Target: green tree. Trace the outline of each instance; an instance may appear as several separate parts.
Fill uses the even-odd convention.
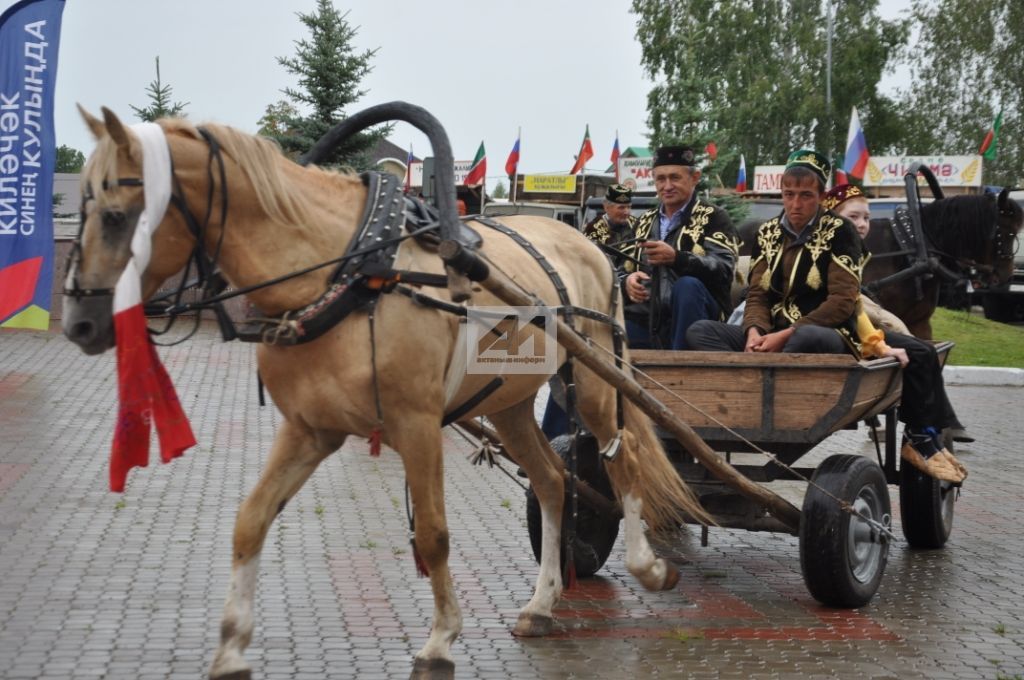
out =
[[[975,154],[999,110],[1004,112],[998,141],[998,155],[996,161],[985,161],[983,179],[986,184],[1024,185],[1024,18],[1024,1],[1011,0],[913,0],[913,18],[921,26],[918,42],[908,60],[914,70],[912,84],[904,98],[913,104],[905,120],[906,152],[916,154]]]
[[[792,149],[807,145],[832,152],[844,142],[851,106],[857,106],[873,149],[887,147],[896,139],[887,121],[875,134],[874,125],[893,116],[894,104],[876,91],[881,75],[907,37],[906,21],[886,22],[877,17],[878,0],[847,0],[839,4],[835,14],[831,116],[826,106],[827,24],[825,6],[818,0],[753,0],[748,3],[726,3],[715,0],[633,0],[632,11],[637,17],[637,37],[642,49],[642,65],[656,84],[647,96],[651,144],[688,143],[700,150],[713,138],[721,152],[714,171],[724,179],[735,177],[741,152],[749,165],[781,163]]]
[[[347,22],[347,15],[338,12],[330,0],[317,0],[315,11],[307,14],[298,13],[299,20],[310,30],[310,38],[296,41],[295,57],[279,57],[278,62],[291,74],[298,77],[297,87],[282,90],[290,102],[308,111],[308,115],[293,115],[286,111],[281,112],[278,129],[284,130],[267,135],[279,142],[287,154],[297,156],[309,150],[321,136],[345,118],[345,109],[363,96],[367,91],[359,89],[360,81],[373,70],[369,63],[378,50],[356,51],[353,42],[358,29]],[[325,164],[349,166],[363,170],[371,165],[366,152],[391,129],[384,125],[353,136],[335,150]]]
[[[56,157],[55,172],[62,173],[76,173],[80,172],[84,165],[86,159],[82,152],[66,145],[60,145],[56,152]]]
[[[276,138],[290,134],[292,130],[288,122],[298,117],[298,110],[287,101],[281,100],[266,107],[264,115],[258,121],[258,134],[269,137]]]
[[[172,117],[181,117],[185,115],[184,109],[188,102],[171,102],[172,87],[161,82],[159,57],[155,57],[156,70],[156,79],[150,83],[147,90],[151,103],[145,107],[130,106],[140,120],[146,122],[151,122],[161,118]]]
[[[499,180],[496,186],[493,191],[492,196],[497,199],[504,199],[508,197],[508,193],[505,185],[503,181]]]

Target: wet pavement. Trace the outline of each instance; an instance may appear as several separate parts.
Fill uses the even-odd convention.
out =
[[[648,593],[625,571],[622,538],[598,577],[585,580],[558,605],[555,634],[543,639],[520,640],[509,634],[519,609],[530,597],[536,572],[525,524],[523,492],[512,476],[468,464],[469,444],[450,432],[446,470],[447,505],[452,541],[451,565],[465,626],[453,649],[457,678],[1022,678],[1024,671],[1024,536],[1020,530],[1024,484],[1024,388],[952,387],[950,398],[978,441],[957,451],[972,473],[957,504],[953,536],[942,551],[912,551],[898,535],[880,591],[868,606],[851,612],[818,606],[803,586],[795,537],[713,528],[709,547],[700,547],[699,531],[683,532],[658,547],[681,568],[681,580],[674,592]],[[197,338],[161,351],[200,443],[173,463],[132,471],[124,495],[108,493],[107,462],[116,396],[113,353],[89,359],[57,334],[0,330],[0,678],[203,678],[215,648],[230,565],[230,540],[236,507],[258,476],[279,418],[271,406],[258,407],[252,346],[222,343],[205,327]],[[258,679],[407,677],[413,655],[426,640],[432,604],[429,583],[417,578],[409,548],[401,465],[393,452],[371,459],[366,442],[359,439],[327,460],[274,524],[263,553],[256,605],[257,627],[247,656]],[[811,454],[816,460],[833,453],[873,453],[863,431],[837,433]],[[785,493],[799,503],[801,490],[792,484]],[[897,489],[890,489],[898,516]]]

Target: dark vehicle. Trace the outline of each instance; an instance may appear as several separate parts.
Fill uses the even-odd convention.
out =
[[[506,202],[500,203],[496,202],[486,204],[483,211],[483,215],[491,217],[506,215],[533,215],[547,217],[563,222],[577,229],[581,227],[579,220],[579,208],[573,205],[537,202]]]
[[[587,200],[583,216],[583,220],[581,226],[588,224],[593,220],[604,214],[603,198],[597,197],[592,197]],[[636,217],[658,205],[658,200],[656,196],[634,196],[632,200],[631,209],[631,214]]]

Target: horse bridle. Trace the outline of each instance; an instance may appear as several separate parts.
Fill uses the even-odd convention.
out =
[[[82,243],[86,218],[86,203],[96,197],[92,193],[91,186],[87,186],[82,195],[79,214],[80,218],[78,229],[65,263],[65,271],[69,273],[71,287],[64,286],[63,294],[78,300],[90,297],[113,296],[114,288],[83,288],[79,285],[77,277],[78,267],[82,258]],[[127,218],[123,210],[117,209],[106,209],[101,211],[101,218],[104,222],[104,226],[117,227],[123,226]],[[116,186],[123,186],[142,187],[144,183],[142,178],[128,177],[117,179]],[[106,179],[102,184],[105,191],[110,185]]]
[[[207,143],[209,149],[208,168],[207,209],[202,221],[194,217],[187,204],[171,158],[172,195],[169,201],[179,212],[194,240],[194,246],[177,289],[161,297],[161,300],[171,298],[178,305],[187,289],[198,288],[210,295],[216,295],[227,286],[217,270],[217,262],[223,242],[228,210],[228,202],[225,167],[219,143],[207,129],[200,127],[196,129]],[[79,228],[68,255],[66,269],[69,273],[70,286],[66,285],[62,293],[77,300],[92,297],[113,296],[114,288],[84,288],[78,283],[77,272],[82,259],[82,243],[86,218],[86,203],[95,198],[89,185],[82,193]],[[221,187],[220,234],[212,255],[206,250],[206,236],[213,213],[215,201],[214,160],[217,165]],[[121,209],[105,209],[100,211],[104,226],[124,226],[127,216]],[[116,179],[115,186],[144,187],[144,178],[125,177]],[[149,329],[154,336],[165,333],[170,329],[177,317],[169,313],[167,325],[161,330]],[[195,281],[188,282],[194,262],[198,276]],[[220,321],[223,313],[222,307],[214,307]],[[103,190],[107,189],[112,185],[104,179]]]
[[[947,258],[954,263],[962,275],[973,283],[977,283],[981,274],[996,280],[985,282],[986,286],[998,286],[1005,283],[1000,275],[996,265],[1001,262],[1013,261],[1017,254],[1019,247],[1019,238],[1016,232],[1002,226],[1000,218],[1014,217],[1015,213],[1011,207],[1000,207],[997,199],[996,211],[997,215],[988,239],[994,245],[994,264],[979,264],[974,258],[955,258],[947,253],[937,250],[933,251],[938,255]]]

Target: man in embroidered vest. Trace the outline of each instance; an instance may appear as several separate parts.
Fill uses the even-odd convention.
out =
[[[725,319],[731,310],[730,289],[740,242],[727,212],[698,198],[694,190],[701,177],[692,148],[685,146],[664,146],[656,150],[653,163],[653,174],[660,205],[637,218],[630,238],[634,243],[622,247],[627,259],[619,273],[625,295],[631,303],[626,309],[626,322],[630,345],[639,348],[689,349],[685,335],[692,324],[703,319]]]
[[[860,239],[852,223],[825,210],[821,205],[831,167],[827,159],[816,151],[800,150],[790,155],[781,181],[783,214],[760,225],[752,253],[748,281],[749,289],[742,327],[710,322],[697,323],[690,329],[688,340],[693,349],[775,352],[851,353],[860,358],[860,342],[856,328],[856,312],[864,254]]]
[[[604,214],[586,224],[583,230],[584,235],[594,241],[605,244],[614,244],[630,237],[636,219],[631,215],[632,189],[621,184],[613,184],[608,187],[603,202]]]
[[[621,249],[619,243],[632,237],[633,230],[636,220],[631,214],[632,194],[632,189],[622,184],[613,184],[608,187],[603,202],[604,214],[585,225],[583,229],[583,234],[592,240],[603,245]],[[623,266],[624,258],[613,256],[613,265],[618,269]],[[612,250],[604,249],[610,254]]]

